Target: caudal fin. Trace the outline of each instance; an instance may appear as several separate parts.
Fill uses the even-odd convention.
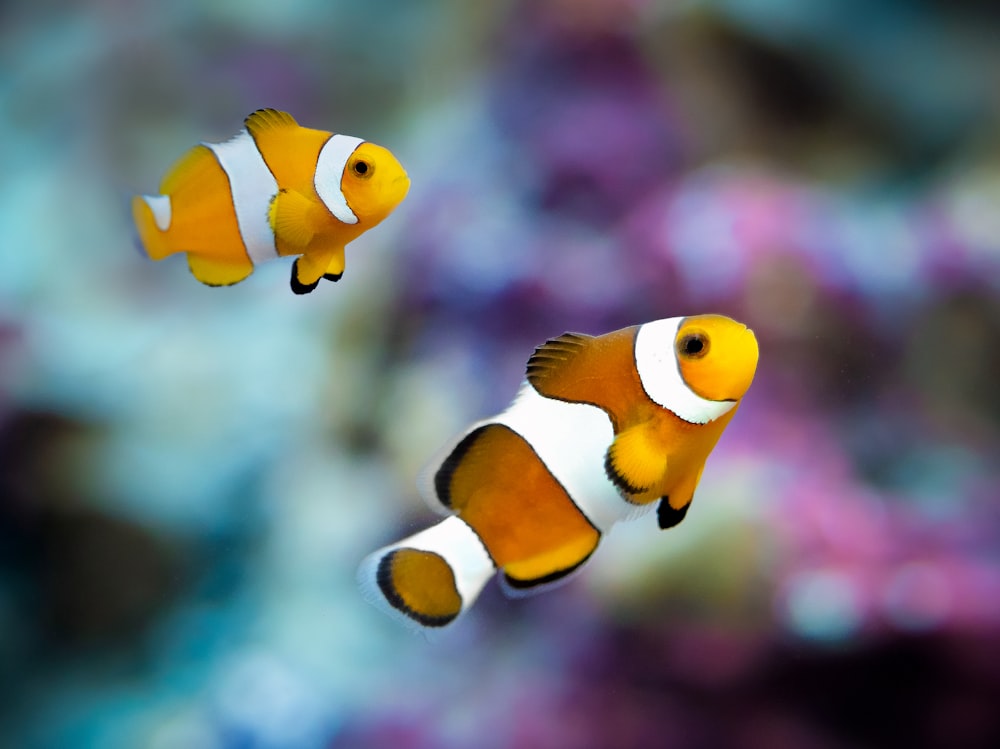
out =
[[[381,548],[364,559],[358,571],[358,581],[363,595],[371,603],[389,615],[419,628],[438,629],[447,626],[471,606],[495,571],[493,562],[476,533],[457,516],[452,516],[427,529],[394,544]]]
[[[147,255],[154,260],[160,260],[175,251],[170,248],[166,233],[171,223],[172,218],[171,201],[168,195],[149,196],[145,195],[137,195],[132,198],[132,213],[135,226],[138,232],[140,241]]]

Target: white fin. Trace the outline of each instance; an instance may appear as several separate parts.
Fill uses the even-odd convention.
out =
[[[153,215],[156,226],[161,232],[165,232],[169,229],[172,219],[172,212],[171,201],[169,195],[143,195],[142,198],[149,207]]]

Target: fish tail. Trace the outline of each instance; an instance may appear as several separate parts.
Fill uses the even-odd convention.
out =
[[[167,232],[170,226],[172,209],[170,195],[137,195],[132,198],[132,215],[142,248],[149,257],[154,260],[160,260],[175,252],[168,238]]]
[[[364,559],[358,571],[358,581],[365,598],[382,611],[419,629],[439,629],[448,625],[470,607],[484,586],[495,572],[494,563],[475,531],[457,516],[451,516],[428,529],[374,552]]]

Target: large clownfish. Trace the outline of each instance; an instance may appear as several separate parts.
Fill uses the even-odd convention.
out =
[[[685,518],[709,454],[737,409],[754,376],[758,360],[758,346],[752,330],[729,318],[713,314],[660,320],[598,336],[567,333],[538,346],[527,363],[527,379],[510,406],[500,414],[474,424],[433,463],[421,489],[428,501],[450,516],[430,528],[372,553],[362,562],[358,575],[364,596],[387,613],[424,628],[441,628],[451,623],[472,604],[485,584],[499,569],[506,593],[518,595],[539,590],[582,567],[614,524],[656,506],[660,528],[672,528]]]
[[[246,117],[244,130],[222,144],[203,143],[188,151],[167,173],[156,196],[135,196],[132,201],[133,217],[146,253],[155,261],[185,251],[192,274],[201,282],[214,286],[235,284],[249,276],[256,265],[281,256],[298,256],[292,267],[291,286],[296,294],[310,293],[322,278],[338,281],[345,268],[345,245],[386,218],[405,197],[411,184],[405,170],[389,150],[355,137],[300,127],[288,113],[263,108]]]

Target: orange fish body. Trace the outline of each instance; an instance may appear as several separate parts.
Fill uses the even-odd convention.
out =
[[[595,337],[568,333],[538,347],[527,364],[527,381],[505,412],[475,424],[436,462],[423,490],[430,502],[451,515],[433,527],[368,555],[358,573],[365,596],[388,613],[422,627],[446,627],[470,606],[486,582],[499,570],[507,593],[532,593],[564,578],[585,563],[613,524],[656,506],[660,528],[672,527],[684,519],[707,459],[753,379],[758,357],[756,338],[745,326],[721,315],[665,319]]]
[[[322,277],[338,281],[345,268],[344,246],[383,220],[406,197],[410,180],[396,158],[385,148],[353,137],[300,127],[289,114],[272,110],[258,110],[245,119],[245,129],[225,143],[196,145],[171,168],[160,185],[160,196],[135,196],[132,201],[133,217],[146,253],[155,261],[183,251],[196,278],[209,285],[231,285],[248,277],[256,265],[283,256],[298,256],[293,266],[291,284],[296,294],[312,291]]]

